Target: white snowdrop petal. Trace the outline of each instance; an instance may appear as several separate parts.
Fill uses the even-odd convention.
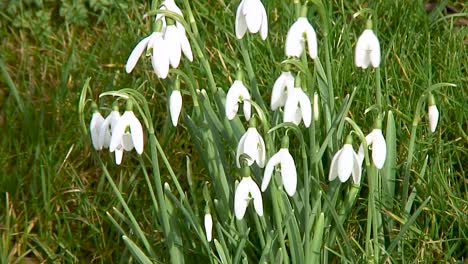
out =
[[[248,181],[249,187],[249,191],[253,199],[254,207],[255,210],[259,216],[263,216],[263,205],[262,198],[260,190],[255,182],[249,177],[248,179],[250,180]]]
[[[123,149],[119,148],[117,149],[115,149],[115,160],[117,165],[120,165],[123,157]]]
[[[135,47],[132,51],[127,61],[125,68],[127,73],[129,73],[133,70],[135,66],[148,44],[148,43],[153,36],[153,34],[151,34],[151,35],[141,40]]]
[[[353,180],[355,184],[360,184],[361,175],[362,171],[361,166],[362,166],[357,154],[353,151],[353,169],[352,173],[353,177]]]
[[[261,135],[257,132],[258,138],[258,145],[257,143],[258,150],[257,163],[260,168],[261,168],[265,167],[266,159],[266,149],[264,141]]]
[[[247,26],[246,22],[245,17],[242,13],[243,6],[246,0],[243,0],[239,5],[236,14],[235,26],[236,36],[239,40],[240,39],[244,36],[247,30]]]
[[[302,120],[303,120],[305,126],[308,127],[310,126],[312,118],[312,112],[311,103],[309,98],[302,90],[298,90],[299,103],[301,111]]]
[[[262,4],[262,22],[260,30],[260,35],[262,39],[262,40],[266,40],[268,33],[268,21],[266,11]]]
[[[282,74],[278,77],[273,86],[271,98],[271,110],[275,110],[280,107],[284,106],[284,105],[286,101],[288,89],[289,89],[288,86],[291,86],[291,82],[292,80],[292,85],[294,85],[294,78],[290,72],[282,72]]]
[[[280,150],[281,160],[281,168],[282,180],[284,188],[289,196],[293,196],[295,194],[297,185],[297,173],[295,163],[293,158],[289,152],[288,149],[285,148]]]
[[[249,199],[248,195],[249,193],[249,183],[247,179],[250,179],[250,177],[248,178],[243,178],[240,183],[239,183],[235,192],[234,203],[234,209],[235,215],[238,220],[242,220],[245,214]]]
[[[308,23],[306,29],[306,33],[307,43],[308,47],[309,55],[312,59],[315,59],[317,56],[317,39],[316,34],[314,29],[310,23]]]
[[[168,49],[169,55],[169,61],[171,66],[175,68],[177,68],[180,62],[181,56],[181,44],[179,38],[179,31],[176,26],[177,25],[171,25],[166,28],[166,32],[164,36],[164,40],[166,41]]]
[[[295,89],[297,88],[294,88],[288,95],[285,103],[283,121],[286,122],[294,122],[296,113],[298,109],[298,100],[297,95]]]
[[[191,62],[193,61],[193,55],[190,43],[185,33],[185,30],[183,33],[180,29],[179,31],[179,39],[182,51],[186,58]]]
[[[275,166],[279,164],[281,160],[281,156],[280,152],[278,152],[271,157],[266,165],[264,173],[264,176],[262,180],[261,189],[264,192],[268,186],[269,183],[271,179],[273,172]]]
[[[140,122],[133,113],[134,112],[130,112],[131,116],[129,124],[131,133],[132,141],[137,152],[140,156],[143,152],[144,145],[143,142],[143,131],[142,126]]]
[[[241,168],[240,163],[240,157],[244,152],[244,147],[246,138],[248,134],[248,130],[241,138],[239,141],[236,152],[236,164],[238,168]],[[249,167],[253,162],[254,161],[249,162]]]
[[[354,152],[351,145],[346,143],[343,147],[337,162],[338,162],[338,176],[341,182],[346,182],[351,175],[354,166],[353,161],[354,156],[353,155]]]
[[[337,152],[334,156],[331,163],[329,171],[329,181],[333,181],[338,175],[338,158],[339,158],[342,151],[342,149],[341,149],[337,151]]]

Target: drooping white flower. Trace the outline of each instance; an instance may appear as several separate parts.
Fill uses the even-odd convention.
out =
[[[294,76],[288,71],[284,72],[283,71],[277,79],[274,84],[271,97],[271,108],[273,111],[279,108],[280,107],[284,106],[287,98],[288,92],[294,88]]]
[[[236,14],[235,26],[236,36],[239,39],[243,38],[248,28],[250,33],[256,33],[260,31],[261,38],[264,40],[267,38],[268,32],[268,23],[266,11],[261,1],[259,0],[242,0],[238,7]]]
[[[295,163],[293,158],[289,152],[288,148],[281,148],[278,152],[271,157],[266,166],[263,179],[262,181],[261,190],[265,191],[271,179],[274,167],[278,165],[280,166],[283,185],[285,189],[289,196],[293,196],[295,194],[297,183],[297,173]]]
[[[331,163],[329,174],[329,181],[333,180],[338,176],[341,182],[346,182],[352,173],[353,176],[353,180],[355,184],[359,184],[361,176],[361,163],[358,156],[355,152],[351,144],[347,142],[334,156]]]
[[[177,126],[179,117],[181,112],[182,104],[182,98],[180,90],[173,90],[170,96],[170,101],[169,101],[171,120],[174,127],[176,127]]]
[[[312,112],[311,103],[309,97],[305,94],[301,88],[295,87],[290,92],[289,90],[284,109],[284,113],[283,122],[292,122],[298,126],[302,119],[305,126],[309,127],[311,123]]]
[[[245,86],[242,81],[236,79],[228,91],[226,98],[225,108],[226,116],[229,120],[235,119],[234,118],[237,113],[239,106],[239,101],[243,102],[243,109],[246,120],[249,121],[251,116],[251,104],[249,101],[251,98],[248,90]]]
[[[435,132],[438,122],[439,116],[439,112],[437,107],[434,103],[434,105],[430,105],[428,108],[428,116],[430,129],[432,133]]]
[[[241,155],[246,158],[247,164],[249,166],[256,162],[261,169],[265,166],[266,158],[266,150],[264,141],[261,135],[260,135],[255,127],[249,127],[245,134],[241,138],[238,145],[236,153],[236,164],[238,168],[241,168],[241,163],[240,159]]]
[[[355,54],[355,66],[365,69],[371,64],[375,68],[379,67],[381,58],[380,47],[379,41],[377,37],[371,29],[366,29],[359,37],[356,45]]]
[[[135,66],[142,54],[145,49],[148,51],[152,51],[151,59],[153,68],[158,77],[164,79],[167,77],[169,70],[169,46],[167,42],[163,38],[163,32],[154,32],[150,35],[139,42],[133,50],[128,59],[126,65],[126,72],[129,73],[133,70]]]
[[[204,217],[204,223],[207,240],[209,242],[211,242],[212,238],[212,230],[213,224],[212,217],[210,213],[206,213]]]
[[[112,134],[109,149],[110,152],[113,152],[117,149],[122,148],[126,151],[131,151],[134,147],[138,154],[142,154],[144,145],[143,144],[143,133],[142,126],[140,122],[131,110],[127,110],[120,118],[117,123],[115,127],[112,131]]]
[[[254,206],[255,210],[259,216],[263,216],[263,206],[261,193],[257,185],[250,176],[248,177],[243,177],[240,183],[239,183],[235,192],[234,205],[235,216],[238,220],[242,220],[245,214],[245,212],[249,202],[253,199]]]
[[[97,150],[101,150],[102,149],[102,145],[99,139],[99,135],[101,128],[102,123],[104,122],[104,118],[103,117],[97,109],[96,105],[96,109],[93,114],[91,119],[90,126],[90,130],[93,147]]]
[[[305,45],[306,40],[307,42],[309,56],[314,60],[317,56],[317,40],[315,30],[309,22],[306,17],[299,17],[295,23],[291,27],[288,32],[286,39],[285,50],[286,55],[290,57],[300,57],[304,51]]]
[[[365,137],[367,145],[372,148],[372,159],[374,164],[378,169],[382,169],[386,159],[386,142],[381,129],[375,128]],[[358,155],[361,165],[364,159],[364,149],[363,144],[361,144],[358,153]]]

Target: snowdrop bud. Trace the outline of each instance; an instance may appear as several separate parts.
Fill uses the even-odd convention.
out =
[[[314,93],[313,104],[313,108],[314,120],[317,121],[319,120],[319,97],[317,92]]]
[[[212,232],[213,222],[211,214],[208,212],[204,217],[204,223],[206,235],[208,241],[211,242],[212,238]]]
[[[181,112],[182,104],[182,98],[180,90],[176,89],[177,90],[173,90],[170,96],[170,103],[169,101],[170,107],[170,113],[173,126],[175,127],[177,126],[179,117]]]
[[[435,132],[438,122],[439,116],[439,112],[437,107],[435,103],[435,99],[433,95],[431,93],[428,98],[428,116],[430,129],[432,133]]]

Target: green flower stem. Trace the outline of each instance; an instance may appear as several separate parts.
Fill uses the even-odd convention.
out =
[[[244,40],[240,40],[241,49],[241,53],[245,63],[249,80],[249,84],[252,91],[252,93],[258,105],[260,105],[262,109],[267,109],[264,101],[258,89],[255,73],[252,66],[248,49],[245,45]]]
[[[378,66],[375,70],[376,80],[376,87],[375,85],[376,93],[376,102],[379,115],[379,116],[381,115],[383,111],[382,102],[381,81],[381,78],[380,69]]]

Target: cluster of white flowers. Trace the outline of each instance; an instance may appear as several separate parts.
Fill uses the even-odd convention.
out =
[[[161,14],[158,14],[155,19],[156,27],[156,31],[140,41],[132,51],[126,63],[126,72],[129,73],[133,70],[140,57],[145,49],[150,55],[152,64],[154,71],[159,78],[165,79],[168,75],[170,66],[177,68],[180,62],[182,53],[191,61],[193,61],[193,56],[190,44],[188,40],[184,26],[178,21],[174,22],[174,20]],[[183,17],[182,12],[173,0],[165,0],[159,9],[172,12]]]
[[[116,164],[120,165],[123,157],[123,151],[130,151],[134,148],[140,156],[143,152],[144,145],[143,140],[143,130],[140,122],[129,106],[122,116],[121,116],[116,105],[114,108],[108,116],[104,119],[98,110],[97,105],[93,104],[94,112],[90,124],[90,132],[93,146],[98,151],[108,147],[110,152],[115,152],[115,158]]]
[[[243,113],[246,121],[250,121],[250,126],[239,141],[236,153],[236,166],[244,171],[241,181],[237,184],[234,201],[234,212],[237,219],[242,220],[251,199],[258,215],[263,216],[263,205],[261,191],[266,191],[275,170],[280,172],[282,185],[287,194],[291,197],[295,195],[297,186],[297,173],[295,161],[289,150],[289,139],[287,135],[283,136],[280,150],[267,161],[267,154],[264,139],[257,129],[255,120],[251,112],[252,103],[249,91],[240,73],[227,92],[225,104],[225,116],[232,121],[238,113],[239,103],[243,103]],[[176,17],[184,17],[174,0],[164,0],[159,9],[166,11],[155,16],[155,31],[140,41],[131,52],[125,67],[127,73],[132,72],[143,52],[150,56],[154,72],[161,79],[167,78],[170,66],[177,69],[183,53],[189,61],[193,61],[193,54],[184,26]],[[138,154],[142,155],[144,146],[142,125],[131,109],[130,99],[122,117],[116,105],[105,120],[98,110],[97,105],[93,104],[94,111],[90,125],[92,144],[97,151],[108,148],[110,152],[115,152],[115,164],[121,164],[124,151],[131,151],[134,147]],[[286,65],[274,83],[271,96],[270,108],[274,111],[283,111],[283,122],[290,122],[298,126],[303,122],[305,127],[310,127],[312,120],[312,112],[316,121],[319,117],[319,94],[314,92],[313,106],[301,83],[300,74],[291,72],[290,65]],[[329,181],[337,179],[345,183],[352,175],[354,184],[360,184],[365,149],[364,145],[371,147],[373,164],[378,169],[382,169],[386,159],[386,145],[380,122],[365,138],[365,144],[361,144],[357,154],[353,148],[351,135],[347,136],[344,146],[333,157],[329,172]],[[285,39],[285,55],[290,59],[300,59],[306,50],[310,58],[315,60],[318,56],[317,37],[314,28],[305,15],[301,15],[291,26]],[[260,0],[242,0],[236,12],[235,31],[237,39],[243,38],[246,32],[259,33],[264,41],[268,34],[268,22],[265,8]],[[371,65],[375,68],[379,67],[381,59],[380,44],[370,25],[357,40],[355,51],[355,66],[365,69]],[[178,79],[169,99],[170,116],[173,126],[177,126],[182,107],[182,97]],[[437,125],[439,113],[431,95],[428,106],[428,113],[430,128],[433,133]],[[250,167],[255,163],[265,169],[260,189],[250,174]],[[204,223],[207,240],[212,241],[213,218],[208,210],[204,218]],[[175,13],[175,17],[167,17],[171,13]]]

